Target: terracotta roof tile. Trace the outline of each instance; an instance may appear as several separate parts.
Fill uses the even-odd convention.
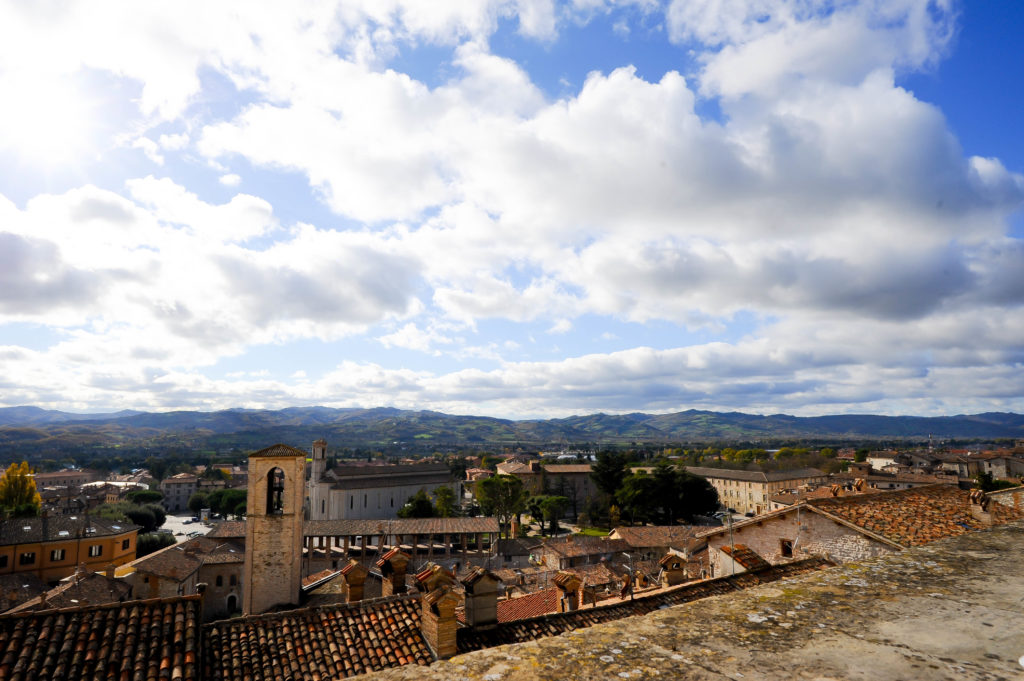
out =
[[[435,660],[420,631],[420,604],[415,596],[405,595],[350,604],[320,607],[222,621],[204,626],[203,670],[205,679],[216,681],[276,681],[280,679],[338,679],[407,664],[427,665]]]
[[[551,588],[545,590],[497,602],[497,616],[499,622],[508,622],[541,616],[545,614],[557,612],[559,600],[561,593],[558,588]]]
[[[55,679],[62,681],[87,681],[164,678],[185,681],[194,681],[199,678],[198,647],[200,601],[198,596],[174,598],[52,610],[0,616],[0,678],[9,681],[32,681]]]
[[[625,541],[633,548],[648,548],[670,546],[683,547],[694,538],[697,532],[708,528],[697,526],[678,525],[674,526],[654,526],[620,527],[614,528],[612,534]]]
[[[305,451],[283,444],[278,443],[269,447],[259,450],[248,455],[250,458],[255,457],[289,457],[300,456],[304,458],[308,455]]]
[[[754,571],[770,567],[770,563],[754,551],[744,544],[724,545],[720,550],[730,556],[737,564],[750,571]]]
[[[600,623],[643,614],[665,607],[689,602],[711,596],[728,593],[830,567],[834,564],[824,558],[812,558],[805,560],[767,568],[763,570],[686,584],[638,597],[634,600],[544,616],[503,622],[486,629],[462,628],[457,631],[458,653],[464,653],[499,645],[524,642],[561,634]]]
[[[903,546],[914,546],[984,528],[986,524],[972,515],[968,491],[947,485],[929,485],[917,488],[846,497],[807,501],[809,505]],[[993,503],[989,508],[993,524],[1002,524],[1024,518],[1024,511]]]

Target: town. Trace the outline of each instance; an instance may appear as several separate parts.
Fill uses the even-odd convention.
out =
[[[26,462],[11,463],[0,484],[6,516],[0,529],[0,679],[148,678],[161,669],[175,679],[341,678],[404,665],[422,665],[498,645],[527,642],[718,595],[727,598],[750,588],[891,555],[944,539],[1024,521],[1024,441],[1008,446],[744,450],[663,451],[641,458],[614,451],[511,452],[447,459],[411,459],[392,462],[344,460],[321,438],[305,449],[277,443],[233,463],[115,473],[84,469],[32,472]]]

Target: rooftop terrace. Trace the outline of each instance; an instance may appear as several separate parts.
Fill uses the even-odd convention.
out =
[[[517,681],[525,679],[780,679],[981,679],[1020,678],[1024,672],[1019,660],[1024,654],[1024,526],[1020,522],[985,531],[973,532],[862,563],[855,563],[653,612],[533,641],[463,654],[427,667],[407,667],[378,672],[367,679],[486,679],[490,681]]]

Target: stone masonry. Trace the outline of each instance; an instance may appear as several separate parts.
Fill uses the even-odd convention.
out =
[[[794,512],[766,519],[761,523],[756,523],[737,528],[733,532],[733,541],[737,544],[744,544],[771,563],[776,564],[804,558],[814,555],[823,555],[838,563],[861,560],[891,553],[899,549],[892,545],[874,540],[848,527],[810,511],[798,513]],[[709,549],[708,553],[714,576],[721,575],[721,554],[717,549],[730,544],[730,537],[728,531],[708,537]],[[783,556],[783,540],[793,542],[792,556]]]
[[[965,534],[896,553],[734,593],[702,600],[523,644],[503,646],[461,655],[426,667],[403,667],[367,676],[368,681],[438,681],[452,679],[483,681],[645,679],[719,681],[731,680],[886,681],[907,680],[994,681],[1024,678],[1024,669],[1018,659],[1024,656],[1024,572],[1020,568],[1024,547],[1024,525],[1019,523]]]

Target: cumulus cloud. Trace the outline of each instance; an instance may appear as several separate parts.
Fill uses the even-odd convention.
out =
[[[242,184],[234,169],[247,168],[245,192],[216,203],[197,180],[175,175],[127,178],[123,186],[87,186],[29,197],[21,208],[0,197],[0,323],[32,321],[62,329],[64,339],[45,350],[0,352],[0,372],[36,389],[34,402],[60,389],[43,368],[55,365],[75,382],[80,403],[119,406],[118,400],[164,406],[276,406],[289,403],[372,404],[529,414],[590,410],[667,410],[684,406],[813,410],[828,404],[881,410],[940,411],[950,404],[1012,405],[1023,350],[1017,312],[1024,301],[1024,248],[1007,230],[1007,218],[1024,203],[1024,177],[997,158],[967,157],[940,110],[898,85],[900,74],[934,65],[951,46],[957,12],[946,0],[834,2],[785,0],[674,0],[662,8],[657,2],[510,0],[430,3],[374,0],[233,9],[199,2],[141,11],[123,4],[11,5],[0,23],[0,77],[29,63],[32,77],[53,84],[98,70],[132,90],[139,117],[120,134],[163,170],[179,159],[219,173],[215,197]],[[569,21],[580,27],[599,14],[614,15],[616,27],[656,21],[694,66],[647,77],[627,63],[588,75],[579,89],[555,97],[537,84],[525,63],[495,54],[490,45],[503,22],[544,49]],[[215,380],[201,370],[257,346],[364,335],[381,346],[444,355],[465,368],[439,374],[352,360],[277,378],[248,372]],[[305,225],[290,207],[285,218],[260,189],[276,173],[296,173],[336,217]],[[612,328],[595,331],[615,352],[552,357],[481,331],[495,320],[527,336],[548,331],[566,345],[586,341],[596,319]],[[399,57],[424,46],[447,50],[440,83],[429,84],[398,69]],[[644,336],[657,326],[706,335],[657,345]],[[716,329],[736,327],[745,318],[743,332],[717,341]],[[699,112],[710,99],[722,113],[713,119]],[[231,106],[205,100],[233,90]],[[90,366],[97,356],[118,357],[103,367]]]

